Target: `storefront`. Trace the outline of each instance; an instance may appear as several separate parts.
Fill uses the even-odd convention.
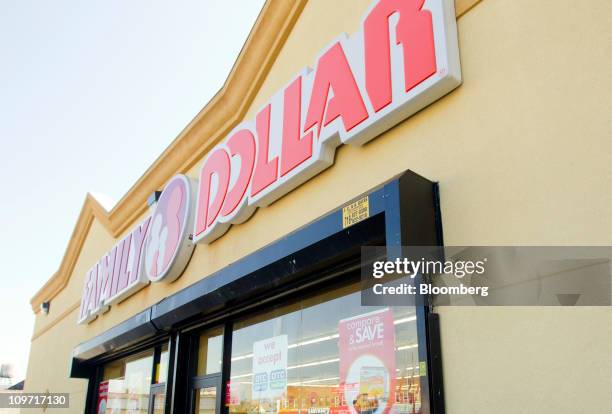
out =
[[[597,175],[565,168],[577,159],[609,166],[609,126],[599,113],[574,108],[573,115],[600,144],[597,154],[578,142],[576,126],[563,124],[561,102],[598,100],[606,88],[577,87],[567,80],[590,85],[594,77],[609,86],[610,55],[603,54],[587,79],[576,75],[593,57],[576,44],[605,32],[604,13],[588,7],[572,13],[544,3],[464,0],[312,2],[267,1],[223,89],[184,130],[110,213],[88,195],[59,270],[31,300],[36,317],[25,391],[69,392],[72,413],[168,413],[381,414],[489,412],[558,412],[559,402],[544,401],[537,395],[590,395],[584,402],[567,401],[562,405],[603,412],[607,376],[590,363],[570,364],[564,354],[586,345],[596,361],[609,356],[611,333],[584,331],[585,322],[610,326],[610,309],[527,309],[362,305],[359,268],[363,246],[384,246],[389,259],[398,254],[398,246],[558,244],[610,244],[610,193],[594,191],[609,184],[606,173]],[[569,22],[591,22],[579,41],[566,32]],[[589,373],[589,381],[561,380],[568,363],[577,374]],[[585,187],[591,189],[588,206],[581,202]],[[544,61],[556,68],[554,74],[535,63]],[[566,84],[562,100],[555,85]],[[548,348],[554,337],[565,345]],[[592,2],[612,13],[606,2]],[[543,19],[553,22],[544,27],[537,23]],[[570,50],[576,60],[564,61]]]
[[[166,298],[95,337],[76,346],[72,353],[71,376],[90,380],[86,412],[166,412],[218,412],[245,413],[260,410],[289,413],[350,412],[350,406],[389,405],[406,412],[420,412],[429,406],[429,396],[421,397],[432,385],[441,393],[439,355],[437,319],[424,307],[362,306],[359,274],[361,246],[433,245],[439,242],[440,233],[435,185],[410,171],[382,186]],[[86,279],[80,310],[81,324],[96,323],[86,310],[95,293],[105,296],[105,286],[121,285],[121,270],[115,280],[104,278],[109,257],[114,257],[114,263],[128,263],[130,256],[121,242],[88,273],[99,285],[92,290]],[[149,234],[154,234],[155,220],[168,202],[176,177],[161,194],[151,219]],[[148,268],[150,236],[143,243],[142,267]],[[139,240],[135,234],[123,240]],[[430,364],[433,377],[427,376]],[[372,394],[381,396],[371,402]]]

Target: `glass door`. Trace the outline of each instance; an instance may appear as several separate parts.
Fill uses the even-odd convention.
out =
[[[145,414],[165,414],[169,406],[166,394],[169,365],[169,343],[164,343],[142,352],[108,362],[101,366],[102,375],[98,384],[97,401],[92,412],[98,414],[132,413]]]
[[[199,333],[194,339],[191,353],[195,356],[196,364],[192,367],[194,376],[190,380],[190,390],[191,394],[190,401],[191,406],[189,412],[196,414],[221,414],[222,403],[221,402],[222,394],[221,390],[222,376],[223,342],[224,338],[222,325]]]
[[[194,414],[220,414],[221,404],[220,398],[221,394],[221,375],[212,375],[214,376],[201,377],[194,380],[192,390],[193,388],[193,409],[190,411]]]
[[[156,384],[151,387],[149,414],[164,414],[166,405],[166,393],[165,384]]]
[[[157,348],[154,356],[154,360],[152,384],[150,390],[149,414],[165,414],[166,410],[166,386],[168,375],[169,353],[169,349],[168,345],[164,345],[160,348]]]

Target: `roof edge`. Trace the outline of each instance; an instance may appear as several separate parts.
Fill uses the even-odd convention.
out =
[[[39,289],[30,301],[34,313],[38,313],[41,304],[54,298],[67,284],[94,218],[98,220],[115,239],[147,210],[146,200],[153,191],[157,190],[175,174],[185,172],[198,162],[202,157],[236,125],[241,121],[261,86],[305,5],[307,0],[286,1],[282,0],[267,0],[260,13],[222,88],[217,93],[182,131],[111,210],[107,211],[92,195],[88,193],[76,223],[58,271]]]
[[[216,94],[181,132],[109,212],[88,192],[58,271],[39,289],[30,301],[34,313],[38,313],[43,302],[51,300],[67,285],[94,217],[116,238],[134,223],[147,209],[147,199],[152,192],[161,188],[175,174],[184,173],[196,164],[205,154],[240,122],[249,108],[308,0],[266,0],[258,17],[222,88]],[[468,12],[482,0],[455,0],[455,9],[457,18]],[[234,89],[245,92],[239,94],[233,93]]]

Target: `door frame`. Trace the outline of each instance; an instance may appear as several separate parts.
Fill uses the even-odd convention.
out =
[[[193,377],[190,381],[190,394],[189,409],[188,413],[195,413],[196,403],[196,399],[198,395],[197,391],[203,388],[216,388],[215,410],[215,414],[221,414],[223,397],[222,392],[222,377],[221,373],[216,373],[203,376]]]

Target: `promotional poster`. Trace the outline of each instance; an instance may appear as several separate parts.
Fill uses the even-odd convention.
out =
[[[396,380],[395,357],[395,336],[392,310],[387,309],[341,320],[338,327],[339,335],[340,359],[340,386],[344,391],[344,397],[353,414],[387,414],[395,401],[395,386]]]
[[[108,400],[109,385],[109,381],[103,381],[99,383],[98,397],[97,414],[105,414],[107,406]]]

